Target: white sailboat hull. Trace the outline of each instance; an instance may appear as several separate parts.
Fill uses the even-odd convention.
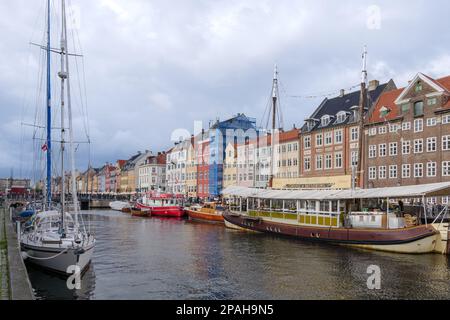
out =
[[[89,265],[94,251],[94,244],[91,245],[83,249],[82,253],[78,252],[79,248],[54,248],[38,247],[22,243],[22,249],[26,254],[27,261],[40,267],[59,273],[69,275],[74,273],[74,269],[68,269],[72,266],[78,266],[83,273]]]
[[[111,209],[117,211],[121,211],[122,209],[130,207],[130,204],[128,202],[118,201],[112,201],[114,202],[110,202],[109,205]]]

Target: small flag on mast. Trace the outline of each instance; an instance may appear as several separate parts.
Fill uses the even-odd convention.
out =
[[[43,152],[44,152],[48,151],[48,147],[46,142],[41,148]]]

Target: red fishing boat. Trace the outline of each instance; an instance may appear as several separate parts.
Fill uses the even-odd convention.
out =
[[[147,193],[141,200],[136,203],[137,208],[150,210],[151,216],[174,217],[182,217],[186,214],[183,208],[183,197],[169,194]]]

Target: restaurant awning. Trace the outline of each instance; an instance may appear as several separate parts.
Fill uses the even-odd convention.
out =
[[[406,198],[427,197],[450,196],[450,182],[443,182],[441,183],[425,184],[417,185],[369,189],[341,190],[288,190],[262,189],[237,186],[231,186],[226,188],[221,192],[225,196],[234,196],[246,198],[274,199],[287,200],[330,200],[357,199],[384,198]]]

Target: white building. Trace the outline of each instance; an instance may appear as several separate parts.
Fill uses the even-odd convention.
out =
[[[165,192],[167,187],[166,180],[166,153],[162,152],[155,156],[152,155],[147,157],[138,167],[138,188],[139,192],[146,192],[154,190],[156,191]]]

